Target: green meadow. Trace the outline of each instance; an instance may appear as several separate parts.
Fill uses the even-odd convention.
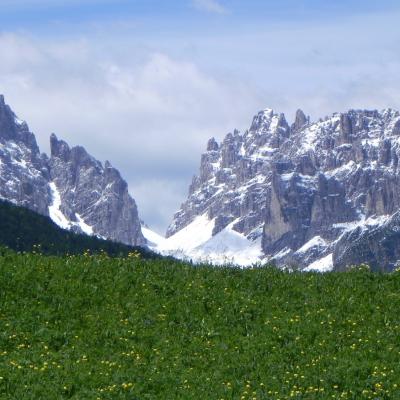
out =
[[[246,269],[195,266],[165,259],[143,260],[135,253],[123,258],[110,258],[105,255],[91,255],[56,257],[37,254],[20,254],[2,249],[0,256],[0,399],[130,399],[225,399],[400,399],[400,273],[384,274],[371,273],[362,268],[343,273],[286,273],[270,267]]]

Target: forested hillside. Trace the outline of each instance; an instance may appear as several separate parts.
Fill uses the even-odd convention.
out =
[[[88,251],[93,253],[97,253],[103,251],[112,256],[121,255],[126,255],[134,251],[138,251],[142,257],[155,257],[155,254],[146,249],[137,247],[132,247],[118,243],[104,240],[94,237],[75,233],[61,229],[49,218],[38,214],[25,208],[19,207],[5,201],[0,201],[0,245],[6,246],[13,250],[30,252],[35,251],[51,255],[74,254],[81,254]]]

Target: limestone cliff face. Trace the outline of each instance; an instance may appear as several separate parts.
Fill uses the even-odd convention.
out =
[[[400,213],[398,212],[390,216],[383,216],[377,221],[366,226],[358,226],[345,232],[338,240],[334,248],[333,261],[336,269],[340,271],[346,270],[349,265],[358,265],[361,263],[367,263],[375,271],[391,271],[400,266]]]
[[[127,184],[121,177],[118,171],[107,162],[104,165],[88,154],[84,148],[78,146],[71,149],[65,142],[57,139],[55,135],[51,135],[51,157],[40,154],[34,134],[30,132],[26,123],[18,119],[9,106],[5,104],[4,97],[0,95],[0,197],[48,216],[64,228],[95,235],[130,245],[145,245],[146,242],[142,234],[136,204],[129,194]]]
[[[60,194],[61,202],[61,211],[69,221],[76,222],[75,226],[79,226],[79,220],[83,220],[85,224],[91,227],[94,234],[119,242],[132,245],[144,245],[145,241],[142,235],[136,203],[129,195],[127,183],[122,179],[119,172],[107,161],[104,165],[88,154],[84,148],[79,146],[71,148],[65,142],[60,140],[53,134],[51,140],[50,176]]]
[[[332,260],[332,266],[342,270],[350,263],[371,262],[378,268],[389,268],[389,264],[395,262],[387,252],[379,264],[376,247],[370,249],[375,258],[365,255],[354,258],[349,257],[345,243],[353,229],[359,229],[358,235],[363,235],[376,228],[376,221],[382,221],[381,217],[391,217],[400,207],[400,173],[399,168],[400,144],[400,113],[390,109],[381,111],[351,110],[345,113],[337,113],[313,123],[301,110],[297,111],[294,123],[289,126],[283,114],[277,114],[268,109],[257,114],[252,121],[250,129],[243,134],[236,131],[227,135],[221,143],[211,138],[201,159],[200,174],[193,179],[188,198],[174,217],[167,234],[171,236],[189,224],[199,215],[205,215],[215,221],[214,235],[222,231],[230,224],[235,231],[254,241],[261,238],[264,260],[273,260],[280,265],[294,265],[304,268],[321,259]]]
[[[86,225],[90,226],[94,234],[119,242],[132,245],[145,245],[145,240],[141,232],[139,217],[135,201],[129,196],[127,183],[121,177],[120,173],[107,161],[104,165],[88,154],[84,148],[79,146],[71,148],[64,141],[58,140],[56,136],[52,135],[50,140],[51,144],[51,157],[49,161],[50,175],[60,195],[61,201],[61,211],[69,221],[76,222],[75,226],[79,226],[79,220],[83,220]]]

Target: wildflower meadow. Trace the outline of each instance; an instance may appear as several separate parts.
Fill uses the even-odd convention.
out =
[[[361,268],[344,273],[288,273],[269,267],[244,269],[195,266],[172,260],[143,260],[135,253],[123,258],[111,258],[105,255],[91,255],[56,257],[37,254],[20,254],[2,249],[0,262],[0,399],[30,400],[35,399],[188,399],[245,400],[268,399],[400,399],[400,273],[377,274]]]

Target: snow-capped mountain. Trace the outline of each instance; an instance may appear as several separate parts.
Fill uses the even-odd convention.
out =
[[[228,134],[220,144],[213,138],[208,142],[207,151],[202,155],[199,175],[193,178],[188,198],[176,214],[167,232],[167,239],[159,245],[164,251],[181,252],[194,259],[207,258],[218,263],[224,255],[229,255],[232,261],[245,264],[249,261],[273,261],[279,265],[318,270],[343,269],[352,264],[366,262],[376,269],[392,269],[400,259],[400,242],[394,241],[400,220],[396,213],[400,205],[400,113],[390,109],[380,111],[351,110],[345,113],[337,113],[313,123],[301,110],[297,111],[294,124],[289,125],[283,114],[277,114],[267,108],[255,116],[249,130],[242,134],[237,131]],[[384,245],[391,231],[391,245]]]
[[[135,201],[130,197],[126,183],[108,161],[104,164],[91,157],[82,146],[70,148],[67,143],[51,135],[51,157],[40,153],[35,137],[26,123],[18,119],[0,95],[0,197],[50,217],[61,227],[114,240],[131,245],[146,245],[163,254],[218,264],[230,263],[249,265],[259,262],[274,262],[278,265],[308,270],[343,270],[352,264],[368,263],[376,270],[390,270],[400,265],[400,113],[390,109],[379,111],[351,110],[345,113],[337,113],[313,123],[300,109],[297,113],[294,123],[289,125],[283,114],[276,114],[270,109],[263,110],[254,117],[250,129],[242,134],[236,130],[219,143],[214,139],[209,139],[206,152],[202,155],[199,175],[193,178],[188,198],[175,215],[165,238],[140,225]]]
[[[63,228],[98,236],[130,245],[145,245],[146,241],[142,234],[136,204],[129,194],[127,184],[121,177],[118,171],[107,162],[104,165],[88,154],[84,148],[79,146],[71,148],[63,141],[57,139],[55,135],[51,135],[51,158],[40,153],[34,134],[30,132],[27,124],[17,118],[9,106],[5,104],[4,97],[0,95],[0,197],[15,204],[29,208],[39,213],[50,217]]]

